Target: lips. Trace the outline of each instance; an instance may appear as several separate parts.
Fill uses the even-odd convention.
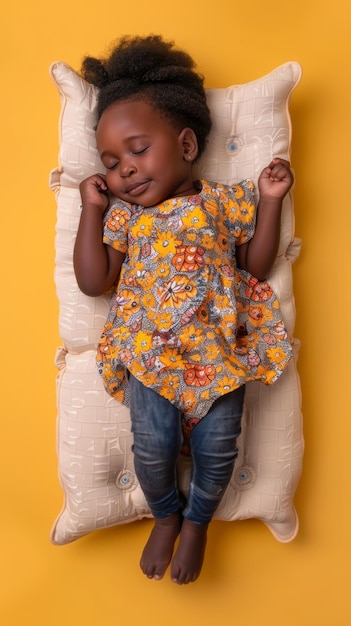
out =
[[[149,180],[145,180],[147,181],[142,181],[136,182],[128,186],[125,191],[125,194],[133,197],[141,194],[145,192],[149,186],[150,182]]]

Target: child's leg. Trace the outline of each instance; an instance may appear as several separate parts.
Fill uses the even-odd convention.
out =
[[[207,528],[222,498],[231,478],[237,453],[236,440],[240,433],[245,389],[241,388],[223,396],[216,401],[208,413],[192,430],[190,439],[193,464],[191,480],[187,505],[183,513],[184,519],[180,535],[180,542],[172,562],[171,575],[173,581],[182,584],[194,581],[200,573],[203,561],[206,543]]]
[[[143,571],[149,578],[161,579],[171,560],[175,541],[179,533],[182,519],[181,512],[181,504],[177,487],[176,464],[180,449],[182,440],[180,417],[179,411],[167,400],[145,386],[136,379],[130,375],[129,382],[130,386],[132,431],[134,435],[134,443],[133,447],[135,471],[144,494],[155,520],[154,526],[142,555],[140,564]]]

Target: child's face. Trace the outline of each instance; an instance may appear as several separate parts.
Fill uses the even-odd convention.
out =
[[[106,168],[106,182],[111,193],[126,202],[140,205],[147,207],[155,205],[168,198],[194,193],[192,174],[192,162],[197,154],[197,144],[195,135],[189,128],[179,131],[149,103],[140,101],[114,103],[105,110],[99,122],[96,135],[98,147],[102,161]]]

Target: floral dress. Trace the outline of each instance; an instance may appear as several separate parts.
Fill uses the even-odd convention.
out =
[[[271,385],[280,375],[292,354],[276,297],[268,283],[262,282],[236,267],[235,249],[253,236],[255,221],[254,185],[247,179],[234,187],[200,181],[197,195],[171,198],[151,208],[126,204],[119,200],[110,207],[105,217],[103,242],[126,254],[118,283],[113,292],[107,321],[99,344],[97,362],[107,391],[119,401],[128,405],[128,386],[125,376],[126,369],[144,384],[177,406],[183,415],[184,425],[190,428],[204,416],[218,397],[235,389],[249,381],[256,379]]]

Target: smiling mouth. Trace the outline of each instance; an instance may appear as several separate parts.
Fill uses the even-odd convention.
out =
[[[150,182],[148,179],[147,181],[139,182],[134,184],[127,187],[125,191],[125,194],[133,197],[141,194],[145,192],[149,186]]]

